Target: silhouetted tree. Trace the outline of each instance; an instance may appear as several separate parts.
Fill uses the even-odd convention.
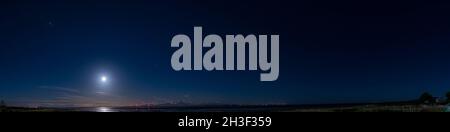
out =
[[[427,103],[425,104],[432,103],[434,102],[433,97],[430,93],[426,92],[424,93],[420,96],[419,101],[422,103]]]
[[[450,103],[450,92],[448,92],[446,93],[447,103]]]

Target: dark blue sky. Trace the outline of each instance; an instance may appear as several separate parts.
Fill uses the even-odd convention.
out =
[[[408,100],[416,98],[423,92],[428,91],[439,96],[450,90],[450,30],[449,3],[427,3],[415,1],[393,2],[337,1],[221,1],[97,1],[83,2],[54,0],[56,1],[33,2],[3,1],[0,5],[0,98],[13,104],[33,106],[40,105],[128,105],[133,104],[182,102],[195,103],[267,104],[297,104],[363,102]],[[222,36],[229,34],[280,34],[280,76],[276,82],[259,82],[259,71],[187,71],[175,72],[170,65],[170,58],[175,49],[170,47],[171,38],[178,34],[187,34],[193,36],[193,26],[202,26],[204,34],[218,34]],[[107,74],[110,79],[107,88],[98,85],[98,77],[102,74]]]

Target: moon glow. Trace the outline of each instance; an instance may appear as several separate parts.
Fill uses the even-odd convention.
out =
[[[108,77],[106,76],[101,76],[100,80],[102,83],[106,83],[108,81]]]

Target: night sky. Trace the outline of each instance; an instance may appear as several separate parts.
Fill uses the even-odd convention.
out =
[[[183,1],[162,0],[158,1],[100,1],[92,0],[88,2],[56,0],[52,1],[0,1],[0,98],[13,105],[30,106],[83,106],[161,104],[181,102],[191,104],[301,104],[375,102],[409,100],[417,98],[421,93],[427,91],[437,96],[443,96],[450,88],[450,3],[427,3],[415,1],[391,2],[299,0],[275,1]],[[193,36],[194,26],[202,26],[204,35],[217,34],[223,37],[228,34],[280,35],[280,72],[278,80],[273,82],[259,82],[260,71],[173,71],[170,63],[171,55],[177,49],[169,47],[172,37],[178,34]],[[100,76],[108,76],[108,84],[99,84]]]

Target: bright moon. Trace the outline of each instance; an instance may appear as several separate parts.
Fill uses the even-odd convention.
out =
[[[108,79],[106,76],[102,76],[101,78],[101,82],[106,83]]]

